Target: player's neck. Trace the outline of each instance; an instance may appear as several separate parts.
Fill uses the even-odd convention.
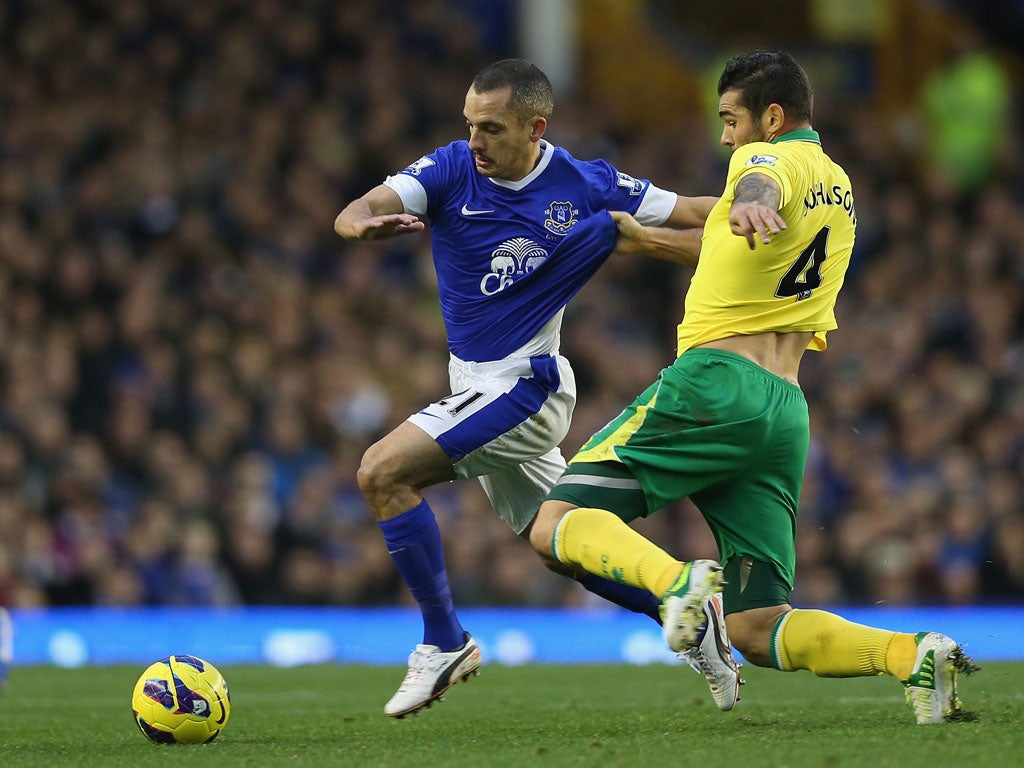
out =
[[[516,178],[507,178],[506,181],[520,181],[534,171],[539,164],[543,155],[542,148],[542,142],[539,141],[531,145],[531,156],[523,166],[521,173],[517,173]]]
[[[799,131],[813,131],[810,123],[805,121],[800,123],[791,123],[787,121],[782,124],[777,130],[769,133],[767,141],[772,142],[787,134]]]

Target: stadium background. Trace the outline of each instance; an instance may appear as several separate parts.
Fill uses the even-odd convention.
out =
[[[817,91],[815,122],[828,152],[847,167],[857,192],[858,242],[828,353],[808,358],[801,378],[811,406],[814,439],[802,504],[797,604],[915,611],[925,607],[969,629],[983,616],[1012,623],[1024,611],[1024,185],[1021,180],[1024,3],[918,0],[793,0],[699,4],[652,0],[531,0],[243,1],[11,0],[0,5],[0,604],[13,609],[18,663],[107,661],[110,648],[151,656],[149,641],[192,637],[186,628],[204,626],[201,654],[232,653],[231,626],[290,627],[285,649],[312,647],[310,659],[399,636],[402,660],[416,619],[354,480],[361,451],[405,416],[446,390],[445,352],[425,237],[346,245],[331,230],[343,204],[430,149],[463,135],[462,100],[472,74],[491,60],[519,54],[535,59],[556,81],[556,111],[547,137],[583,158],[599,156],[681,194],[718,194],[727,158],[718,146],[713,81],[728,55],[757,47],[787,47],[807,66]],[[609,263],[569,307],[562,342],[577,371],[581,394],[567,452],[609,418],[670,359],[689,272],[673,265],[637,259]],[[582,589],[547,573],[493,514],[475,483],[458,483],[427,491],[442,526],[455,599],[506,628],[539,616],[562,632],[575,620],[630,633],[635,617],[599,612]],[[646,532],[683,557],[708,556],[715,548],[694,508],[684,504],[643,524]],[[265,633],[245,647],[269,659]],[[997,633],[992,653],[1020,653]]]

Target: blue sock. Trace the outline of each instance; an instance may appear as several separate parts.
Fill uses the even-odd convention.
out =
[[[648,590],[612,581],[590,573],[576,576],[576,580],[586,589],[596,595],[631,611],[649,616],[661,627],[661,620],[659,610],[661,601]]]
[[[451,651],[465,644],[464,631],[456,615],[445,567],[440,531],[433,513],[425,499],[420,504],[395,518],[379,521],[389,552],[404,581],[419,605],[424,621],[423,643],[437,646],[443,651]]]

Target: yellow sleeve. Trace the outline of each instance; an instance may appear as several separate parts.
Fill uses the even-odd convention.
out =
[[[781,191],[780,209],[791,196],[792,186],[790,176],[785,167],[786,160],[778,151],[774,145],[763,142],[756,142],[739,147],[733,154],[730,161],[729,180],[726,192],[730,200],[735,199],[735,187],[741,179],[752,173],[762,173],[773,179],[779,184]]]

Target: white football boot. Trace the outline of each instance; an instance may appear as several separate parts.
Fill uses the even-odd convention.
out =
[[[477,642],[466,632],[464,646],[449,652],[442,652],[437,646],[418,644],[409,657],[407,674],[396,692],[386,704],[384,710],[385,714],[399,719],[428,707],[434,702],[442,699],[445,692],[460,680],[465,681],[477,674],[482,661]]]
[[[913,671],[904,684],[906,700],[912,707],[918,724],[936,724],[955,719],[961,715],[962,703],[958,695],[958,673],[970,674],[978,669],[955,641],[943,634],[921,632],[916,635],[917,654]]]
[[[714,700],[719,709],[725,711],[731,710],[739,699],[739,688],[744,682],[739,675],[740,665],[735,660],[727,633],[721,594],[715,593],[706,599],[703,608],[706,619],[706,628],[698,644],[681,652],[678,657],[685,661],[696,671],[705,677]]]

